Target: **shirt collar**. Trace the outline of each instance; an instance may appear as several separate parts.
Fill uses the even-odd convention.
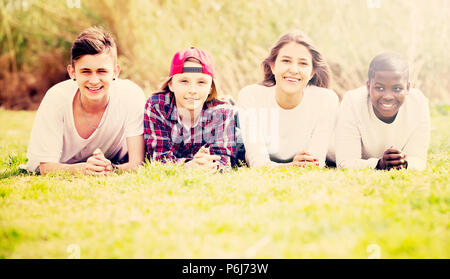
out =
[[[178,119],[178,114],[176,106],[175,98],[172,92],[168,92],[166,96],[165,106],[166,105],[170,106],[169,107],[168,115],[168,119],[172,121],[177,121]]]

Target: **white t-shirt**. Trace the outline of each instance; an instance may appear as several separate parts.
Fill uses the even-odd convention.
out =
[[[283,163],[292,162],[294,156],[301,150],[308,152],[312,155],[318,157],[320,167],[324,166],[329,141],[334,125],[339,103],[338,97],[332,90],[314,86],[307,86],[304,90],[304,95],[299,106],[287,110],[280,107],[275,98],[275,86],[271,87],[255,84],[243,88],[239,93],[237,103],[239,110],[239,120],[247,156],[250,166],[274,165],[274,163]]]
[[[26,167],[28,171],[35,172],[39,166],[40,162],[50,162],[71,164],[86,161],[92,154],[96,148],[100,148],[106,157],[111,160],[117,161],[123,158],[128,152],[125,138],[143,135],[143,116],[146,100],[142,89],[130,80],[117,79],[111,83],[109,103],[103,115],[98,128],[86,139],[82,138],[78,133],[75,127],[73,115],[73,100],[78,89],[77,83],[72,80],[67,80],[57,84],[48,90],[41,103],[37,112],[31,134],[27,154],[28,162]]]
[[[423,94],[420,90],[411,88],[405,97],[404,101],[393,123],[388,124],[378,119],[374,112],[366,86],[345,93],[341,106],[336,127],[336,162],[338,167],[343,168],[357,168],[364,167],[375,168],[379,160],[385,151],[392,146],[406,153],[408,164],[408,169],[415,170],[421,170],[426,168],[426,160],[430,137],[430,116],[427,98]]]

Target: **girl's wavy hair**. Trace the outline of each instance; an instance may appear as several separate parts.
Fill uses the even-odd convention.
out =
[[[313,69],[314,75],[308,83],[308,85],[314,85],[319,87],[328,88],[330,83],[331,76],[330,75],[330,69],[322,54],[316,47],[310,38],[306,34],[299,30],[295,30],[282,35],[272,48],[269,55],[262,63],[264,74],[264,78],[261,84],[270,87],[275,85],[276,83],[275,77],[271,69],[271,65],[274,65],[280,50],[286,44],[293,42],[303,45],[310,51],[312,57]]]

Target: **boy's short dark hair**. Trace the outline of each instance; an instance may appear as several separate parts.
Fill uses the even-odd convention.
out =
[[[73,43],[71,53],[71,62],[74,66],[74,62],[84,55],[93,55],[101,53],[106,51],[110,54],[113,59],[114,63],[117,63],[117,48],[114,40],[111,34],[102,28],[98,27],[90,27],[82,32]]]
[[[390,71],[403,72],[407,80],[409,79],[409,66],[407,60],[402,56],[398,54],[394,53],[384,53],[378,55],[373,58],[370,64],[368,73],[368,77],[369,81],[372,79],[377,71]]]

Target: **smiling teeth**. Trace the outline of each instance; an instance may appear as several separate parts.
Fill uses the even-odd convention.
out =
[[[292,82],[297,82],[300,80],[293,78],[285,78],[285,80]]]
[[[382,104],[383,107],[389,108],[393,107],[393,104]]]

